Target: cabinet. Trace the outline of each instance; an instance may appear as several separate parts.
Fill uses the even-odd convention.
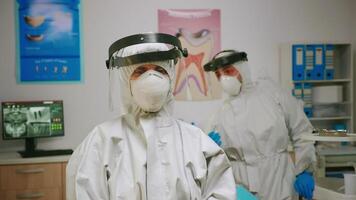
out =
[[[341,146],[340,148],[336,149],[334,148],[322,149],[318,151],[318,162],[317,169],[316,173],[317,177],[325,177],[327,172],[326,168],[331,169],[339,169],[340,171],[336,171],[336,173],[343,173],[344,170],[348,173],[352,173],[353,169],[356,173],[356,147]]]
[[[280,47],[280,80],[283,87],[293,92],[296,97],[301,99],[304,103],[304,108],[311,122],[315,128],[335,129],[335,126],[342,125],[350,132],[354,132],[354,114],[353,85],[354,79],[353,72],[352,47],[351,43],[343,42],[301,42],[295,43],[282,44]],[[329,92],[329,97],[334,98],[339,95],[338,101],[322,102],[315,102],[315,99],[325,98],[314,91],[321,91],[322,88],[332,88],[323,92],[324,94]],[[313,70],[320,66],[324,67],[320,77],[316,76],[319,74],[313,74]],[[321,51],[307,51],[314,47],[320,47]],[[330,94],[335,91],[339,93],[337,94]],[[303,68],[297,68],[298,64]],[[301,51],[297,51],[299,46]],[[321,56],[319,60],[317,56]],[[326,51],[330,48],[330,51]]]
[[[0,200],[16,200],[20,199],[24,200],[28,199],[47,200],[49,199],[54,200],[65,200],[65,174],[66,164],[69,157],[62,157],[62,159],[46,157],[40,158],[21,158],[2,160],[0,155]]]

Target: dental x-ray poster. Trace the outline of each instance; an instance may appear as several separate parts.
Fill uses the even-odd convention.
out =
[[[167,33],[172,35],[176,35],[180,40],[183,47],[188,49],[189,54],[187,58],[182,58],[176,67],[176,80],[173,93],[176,100],[197,101],[216,99],[221,97],[221,89],[213,72],[208,73],[204,71],[203,67],[216,53],[220,51],[220,10],[216,9],[201,9],[197,10],[193,9],[160,9],[158,12],[158,16],[159,32]]]
[[[16,3],[18,46],[17,57],[17,80],[21,83],[27,83],[38,82],[42,83],[49,82],[78,82],[82,81],[82,76],[80,38],[80,4],[79,0],[17,0]]]

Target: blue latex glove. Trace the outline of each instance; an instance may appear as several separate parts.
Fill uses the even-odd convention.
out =
[[[312,173],[305,171],[297,175],[296,179],[294,183],[294,188],[299,195],[308,200],[312,200],[315,183],[313,178]]]
[[[221,146],[222,142],[221,143],[221,138],[219,133],[214,131],[211,131],[208,135],[217,145]]]
[[[237,186],[236,190],[237,196],[237,200],[259,200],[256,197],[245,188],[242,186]]]

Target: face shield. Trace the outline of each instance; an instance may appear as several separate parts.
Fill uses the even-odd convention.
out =
[[[211,61],[204,65],[204,70],[210,72],[208,71],[214,72],[221,68],[226,68],[232,66],[237,70],[241,76],[242,80],[239,87],[236,82],[235,78],[225,77],[226,79],[229,78],[229,79],[224,81],[220,81],[225,92],[232,96],[236,95],[240,93],[240,88],[239,90],[235,89],[241,87],[241,91],[245,90],[253,86],[253,82],[251,74],[251,70],[248,64],[247,54],[244,52],[240,52],[233,50],[225,50],[218,53],[213,57]],[[230,86],[233,85],[234,87]]]
[[[159,33],[149,33],[147,34],[140,34],[128,36],[117,41],[112,44],[109,49],[109,56],[106,65],[109,70],[110,89],[109,98],[109,103],[112,110],[118,111],[120,116],[128,113],[132,113],[142,111],[142,106],[137,105],[137,98],[134,100],[132,90],[138,87],[136,86],[145,84],[132,84],[131,76],[136,69],[144,65],[152,65],[162,67],[167,73],[170,84],[170,88],[164,103],[165,110],[172,100],[173,100],[172,89],[174,81],[174,75],[175,71],[174,66],[179,58],[188,54],[186,49],[182,49],[180,41],[175,37],[171,35]],[[150,77],[158,77],[159,73],[151,71],[149,74],[143,74],[143,76],[156,75]],[[156,91],[159,87],[155,87]],[[139,87],[143,91],[145,90]]]
[[[226,50],[220,52],[213,57],[212,60],[204,65],[204,70],[208,72],[210,71],[214,72],[219,68],[223,68],[236,63],[249,60],[247,58],[247,54],[244,52],[239,52],[232,50]]]

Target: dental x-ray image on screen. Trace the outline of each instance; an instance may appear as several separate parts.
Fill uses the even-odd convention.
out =
[[[63,117],[63,110],[61,101],[39,101],[35,102],[3,102],[2,105],[3,129],[3,135],[4,139],[28,138],[45,137],[56,136],[60,136],[64,134]]]

